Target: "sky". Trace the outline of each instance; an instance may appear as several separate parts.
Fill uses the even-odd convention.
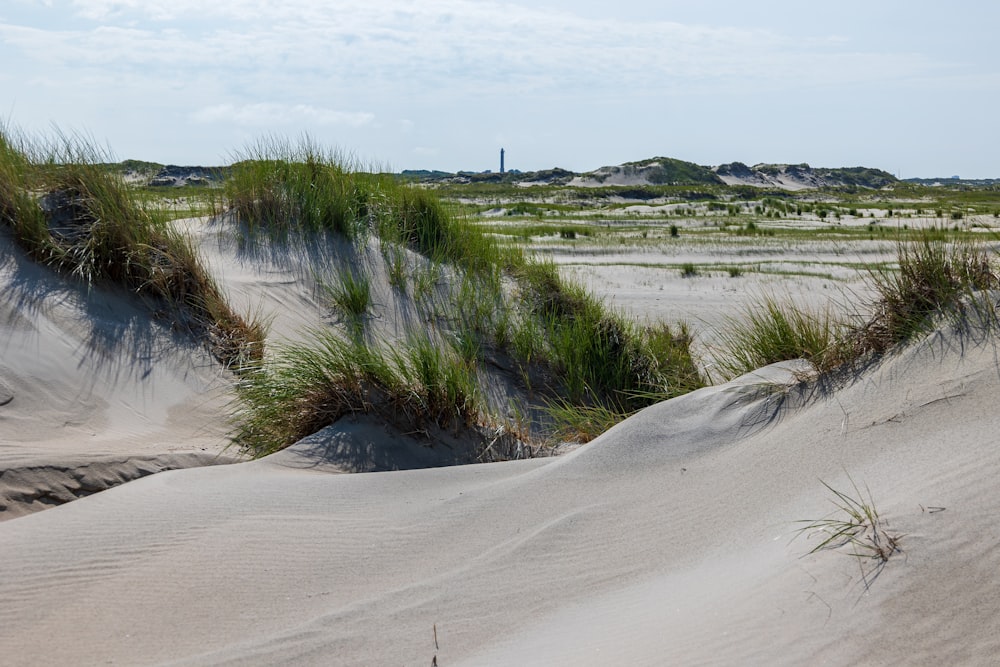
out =
[[[935,1],[635,0],[328,0],[5,0],[0,6],[0,123],[29,133],[82,132],[115,156],[177,164],[219,165],[238,159],[265,137],[296,140],[303,136],[369,164],[391,169],[497,170],[502,146],[508,169],[533,170],[557,167],[580,171],[663,155],[703,164],[807,163],[823,167],[870,166],[908,177],[1000,178],[1000,50],[994,47],[1000,4],[978,0]]]

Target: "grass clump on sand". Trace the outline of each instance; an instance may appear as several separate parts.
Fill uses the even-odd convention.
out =
[[[868,279],[876,298],[867,306],[867,313],[838,321],[827,312],[816,313],[767,297],[750,307],[742,318],[731,318],[727,329],[723,332],[721,350],[716,356],[716,365],[728,379],[778,361],[801,358],[811,361],[821,373],[848,368],[861,361],[882,355],[895,346],[930,328],[940,315],[961,315],[970,307],[980,310],[989,322],[995,322],[996,316],[981,295],[984,291],[1000,288],[1000,276],[983,246],[971,241],[948,243],[929,234],[915,240],[898,244],[896,267],[880,266],[871,269]]]
[[[34,148],[27,144],[22,136],[15,136],[6,128],[0,128],[0,221],[12,229],[23,243],[31,242],[44,223],[42,211],[32,194],[38,180],[37,170],[33,166],[32,155],[28,152]]]
[[[297,144],[271,139],[261,141],[240,153],[215,208],[217,214],[228,213],[245,225],[250,235],[261,233],[271,238],[282,239],[289,235],[331,232],[355,239],[370,233],[377,234],[383,243],[393,242],[410,248],[437,262],[447,262],[471,271],[485,271],[518,260],[468,222],[452,215],[433,192],[400,182],[391,175],[367,169],[336,152],[323,149],[305,137]]]
[[[814,553],[827,549],[832,549],[849,544],[853,547],[854,555],[860,559],[873,559],[882,563],[888,561],[891,555],[899,551],[899,536],[891,534],[886,530],[887,523],[877,510],[870,490],[866,486],[867,497],[859,490],[856,483],[851,479],[854,495],[835,489],[825,482],[820,481],[834,496],[832,502],[838,511],[836,515],[816,520],[801,520],[805,525],[799,529],[799,533],[808,535],[820,533],[824,539],[808,553]]]
[[[877,510],[870,490],[866,486],[863,494],[852,478],[853,494],[835,489],[825,482],[820,481],[833,496],[831,501],[836,509],[834,513],[821,519],[798,521],[802,525],[797,532],[808,537],[816,535],[822,540],[808,553],[812,554],[825,550],[837,549],[849,545],[851,549],[850,555],[857,559],[860,568],[862,580],[866,590],[894,555],[902,552],[900,545],[903,536],[889,530],[888,522]]]
[[[552,371],[550,410],[562,434],[585,440],[592,438],[641,408],[704,386],[690,351],[691,337],[683,325],[675,331],[666,325],[642,326],[620,314],[612,312],[583,288],[561,277],[556,266],[550,263],[527,263],[520,273],[521,290],[529,312],[521,314],[521,337],[529,342],[532,358],[522,352],[524,362],[539,360]]]
[[[101,164],[109,161],[91,145],[79,139],[60,136],[54,147],[45,148],[5,129],[0,130],[0,220],[11,229],[16,240],[34,259],[77,277],[89,285],[104,283],[122,286],[144,297],[164,302],[173,309],[177,323],[206,338],[214,355],[225,364],[238,368],[262,356],[264,333],[262,324],[248,321],[234,312],[201,264],[193,247],[116,174]]]
[[[643,326],[609,309],[581,288],[561,278],[555,266],[527,260],[517,246],[506,245],[443,205],[435,192],[402,183],[388,175],[364,172],[305,140],[296,146],[270,140],[256,146],[235,166],[218,212],[228,212],[251,232],[273,239],[333,232],[358,241],[377,235],[394,299],[412,298],[423,311],[411,335],[449,345],[443,358],[426,344],[386,353],[372,340],[364,344],[355,330],[318,337],[310,347],[282,347],[261,370],[242,379],[240,393],[247,425],[236,440],[255,453],[273,451],[348,413],[373,411],[411,423],[423,418],[442,427],[442,414],[427,397],[447,386],[445,405],[455,406],[464,419],[479,411],[478,423],[493,423],[481,403],[474,409],[470,405],[464,379],[518,370],[529,400],[541,399],[560,422],[571,420],[573,412],[605,411],[600,426],[569,427],[576,437],[587,439],[641,407],[701,386],[702,382],[690,354],[687,330]],[[331,288],[332,299],[340,312],[353,322],[372,309],[368,285],[342,270],[339,283]],[[420,253],[428,262],[411,267],[405,251]],[[432,381],[434,368],[449,369],[444,385]],[[266,397],[278,397],[275,408]],[[578,422],[597,423],[589,417]]]
[[[445,315],[440,331],[435,325],[413,337],[410,343],[392,345],[333,330],[317,331],[310,342],[276,348],[265,364],[240,378],[238,393],[241,415],[234,441],[253,455],[272,453],[350,414],[375,414],[406,432],[491,426],[500,423],[481,396],[478,381],[500,354],[521,368],[525,383],[550,416],[556,435],[587,441],[642,407],[693,390],[703,384],[689,350],[690,337],[685,329],[675,331],[666,326],[643,327],[610,310],[580,287],[562,279],[553,265],[526,262],[519,270],[520,299],[512,299],[496,276],[466,274],[454,291],[453,312]],[[529,377],[544,376],[544,381],[532,389]]]
[[[900,244],[897,254],[898,269],[879,267],[871,270],[868,276],[878,298],[871,306],[871,315],[860,325],[854,326],[849,339],[853,357],[882,353],[928,328],[937,315],[960,315],[970,306],[978,308],[983,302],[976,294],[1000,288],[1000,276],[983,245],[968,241],[951,244],[925,236],[909,244]],[[989,321],[995,320],[995,315],[988,315]]]
[[[375,414],[406,432],[425,431],[430,428],[454,429],[474,425],[480,419],[478,396],[473,372],[449,348],[434,344],[429,338],[396,347],[389,352],[355,338],[344,338],[329,330],[315,331],[311,342],[284,346],[258,368],[242,376],[236,388],[243,413],[234,440],[246,451],[256,456],[266,455],[289,445],[351,414]]]
[[[690,278],[695,277],[699,275],[699,271],[697,266],[693,263],[689,262],[686,262],[681,265],[680,271],[683,278]]]
[[[250,234],[261,232],[273,237],[281,238],[292,232],[334,231],[353,238],[372,224],[372,219],[378,215],[381,196],[379,179],[370,174],[355,171],[342,156],[327,152],[307,139],[297,146],[275,139],[259,141],[238,155],[224,186],[224,199],[217,203],[217,213],[228,211],[247,227]]]
[[[328,295],[339,313],[355,324],[360,321],[368,311],[372,301],[370,279],[361,271],[353,271],[343,267],[337,274],[337,283],[327,286]]]
[[[813,312],[791,303],[782,303],[770,296],[765,296],[746,308],[740,316],[729,317],[720,337],[723,351],[715,360],[714,366],[727,380],[776,362],[801,358],[811,361],[819,370],[829,370],[839,362],[840,340],[844,330],[828,311]]]

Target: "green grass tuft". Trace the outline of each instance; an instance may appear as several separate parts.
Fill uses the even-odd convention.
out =
[[[970,241],[955,243],[944,242],[932,233],[915,241],[899,243],[896,266],[877,265],[869,269],[869,282],[876,296],[867,309],[869,314],[857,316],[858,322],[836,321],[827,311],[813,312],[767,297],[750,306],[742,316],[731,318],[722,334],[721,351],[716,355],[716,366],[725,378],[731,378],[771,363],[798,358],[810,360],[822,373],[844,368],[885,353],[891,348],[932,327],[940,316],[961,316],[970,308],[977,309],[988,323],[996,324],[996,314],[983,295],[985,291],[1000,288],[1000,276],[983,245]]]
[[[469,222],[452,214],[434,192],[401,182],[389,175],[365,169],[334,151],[325,150],[306,137],[297,144],[272,138],[261,141],[240,153],[215,208],[217,214],[229,214],[244,225],[251,236],[261,233],[271,238],[283,239],[291,235],[331,232],[353,239],[371,233],[377,234],[384,243],[394,242],[412,249],[437,262],[448,262],[469,271],[478,272],[518,261],[515,251],[501,248],[495,239],[482,233]]]
[[[229,212],[246,225],[251,235],[260,232],[281,239],[289,233],[331,231],[353,238],[363,232],[382,211],[383,179],[358,171],[342,155],[324,150],[306,137],[297,145],[272,138],[260,141],[239,153],[224,187],[224,199],[217,203],[217,213]]]
[[[562,398],[550,402],[552,416],[558,421],[577,410],[584,416],[583,422],[589,424],[609,424],[655,402],[690,391],[704,385],[690,352],[690,336],[685,328],[676,331],[665,325],[644,327],[623,315],[612,312],[580,286],[562,278],[552,263],[530,263],[520,275],[522,299],[528,308],[515,332],[513,347],[515,355],[523,364],[540,363],[548,367],[554,377],[548,393]],[[573,427],[577,435],[588,439],[597,435],[596,431]]]
[[[749,306],[740,316],[730,317],[721,334],[721,351],[716,355],[715,366],[726,380],[776,362],[801,358],[809,360],[822,370],[828,370],[839,362],[839,337],[844,332],[828,311],[812,312],[790,303],[782,303],[767,295]]]
[[[389,283],[392,288],[402,293],[406,293],[407,289],[407,278],[409,269],[405,249],[394,243],[388,242],[382,242],[382,251],[383,257],[386,263],[386,271]]]
[[[898,269],[878,265],[869,271],[869,280],[878,297],[872,305],[870,317],[853,330],[850,341],[855,357],[882,353],[932,326],[936,315],[960,314],[968,307],[979,303],[978,292],[1000,288],[1000,276],[982,244],[969,241],[949,244],[933,236],[925,236],[911,243],[900,243],[897,254]]]
[[[341,315],[352,321],[359,322],[368,311],[372,303],[370,278],[360,270],[356,272],[346,268],[337,272],[337,283],[325,287],[334,306]]]
[[[358,339],[344,339],[329,331],[315,331],[310,342],[279,347],[269,359],[258,368],[240,378],[237,389],[241,410],[234,440],[242,449],[256,456],[272,453],[351,414],[377,414],[387,422],[411,433],[431,427],[454,428],[475,423],[479,416],[479,403],[473,374],[467,365],[450,350],[425,339],[385,352],[382,346],[368,344]]]
[[[0,127],[0,221],[12,229],[15,239],[33,259],[75,276],[87,284],[114,284],[170,306],[177,324],[190,329],[205,339],[215,356],[229,366],[239,368],[260,358],[263,353],[264,325],[258,321],[249,321],[232,310],[202,264],[190,242],[170,226],[166,219],[115,172],[107,168],[107,157],[83,139],[61,135],[49,147]]]

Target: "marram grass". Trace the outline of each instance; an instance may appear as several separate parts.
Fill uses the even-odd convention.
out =
[[[782,302],[771,296],[763,296],[743,310],[739,315],[728,318],[720,336],[722,350],[715,358],[715,368],[723,379],[729,380],[767,365],[781,361],[802,358],[811,361],[820,370],[829,370],[840,361],[839,351],[845,326],[838,323],[828,310],[809,310],[788,302]]]
[[[899,244],[897,251],[897,268],[878,266],[870,270],[868,279],[877,297],[869,307],[870,315],[859,324],[853,326],[848,342],[855,357],[883,353],[893,346],[906,341],[933,326],[936,316],[960,316],[969,308],[978,308],[988,321],[995,324],[996,317],[993,307],[983,296],[987,291],[1000,288],[1000,279],[995,262],[982,243],[969,240],[949,243],[930,235],[925,235],[914,241]]]
[[[348,268],[341,268],[337,273],[336,280],[333,284],[325,285],[330,300],[338,312],[349,321],[353,323],[359,323],[368,312],[372,304],[371,285],[370,278],[361,270],[352,270]]]
[[[552,379],[547,403],[558,430],[586,440],[596,436],[608,426],[649,405],[699,388],[705,384],[690,351],[691,336],[683,325],[675,329],[664,324],[644,327],[625,315],[614,312],[580,286],[562,277],[552,263],[527,263],[520,273],[521,299],[526,306],[513,335],[515,353],[525,362],[544,365],[550,369]]]
[[[192,245],[116,173],[106,167],[107,158],[83,139],[60,136],[49,147],[4,128],[0,130],[0,221],[11,229],[16,240],[32,258],[89,284],[114,284],[128,289],[141,296],[168,304],[178,324],[205,338],[216,357],[229,366],[240,367],[262,356],[264,333],[262,323],[247,320],[232,310],[200,261]]]
[[[329,330],[315,330],[309,342],[282,346],[258,368],[241,376],[236,388],[240,409],[234,440],[241,448],[255,456],[265,455],[283,448],[351,414],[375,414],[407,432],[417,432],[431,427],[457,428],[474,424],[480,418],[478,393],[471,369],[451,350],[423,338],[387,351],[384,345],[368,344],[357,338],[344,338]]]
[[[853,368],[858,363],[875,358],[935,326],[941,317],[961,318],[972,308],[992,327],[998,324],[994,307],[988,296],[989,291],[1000,288],[1000,278],[995,263],[982,243],[969,240],[950,243],[931,234],[898,243],[896,266],[876,265],[869,270],[868,281],[875,295],[862,312],[838,319],[826,311],[812,311],[766,296],[750,306],[741,316],[730,318],[721,335],[722,343],[714,364],[725,380],[778,361],[801,358],[811,361],[821,373]]]
[[[296,143],[271,138],[261,141],[238,154],[220,200],[216,202],[216,213],[227,213],[243,224],[251,235],[262,234],[273,239],[322,231],[336,233],[352,239],[368,234],[377,234],[383,242],[395,242],[410,248],[437,262],[447,262],[472,272],[487,271],[502,264],[517,261],[516,252],[502,249],[495,239],[482,233],[469,222],[454,215],[433,192],[398,181],[394,177],[353,161],[336,152],[324,149],[306,137]]]

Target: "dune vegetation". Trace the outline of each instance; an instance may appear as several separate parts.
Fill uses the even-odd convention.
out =
[[[722,353],[718,355],[716,364],[724,378],[728,379],[778,361],[800,358],[810,360],[821,374],[842,371],[872,360],[921,333],[933,329],[941,317],[960,318],[972,310],[987,324],[995,324],[996,318],[990,292],[1000,288],[1000,276],[994,259],[982,243],[971,239],[949,244],[930,233],[897,245],[897,260],[894,266],[877,265],[868,268],[867,279],[876,297],[847,317],[836,318],[829,310],[817,312],[766,295],[739,316],[731,317],[722,337]]]
[[[220,186],[206,191],[212,213],[248,244],[312,243],[331,235],[359,248],[376,243],[384,266],[379,268],[397,298],[415,303],[421,315],[401,339],[387,340],[368,325],[380,316],[369,266],[327,266],[326,298],[343,325],[312,332],[307,342],[279,345],[264,355],[264,326],[235,313],[198,258],[189,240],[168,222],[169,214],[146,189],[129,185],[103,152],[76,136],[37,141],[5,128],[0,134],[0,219],[31,257],[90,284],[116,284],[170,310],[175,322],[205,339],[219,360],[242,371],[236,385],[234,442],[254,456],[276,451],[350,414],[375,414],[411,433],[462,429],[485,442],[499,427],[531,443],[591,439],[642,408],[704,386],[710,379],[692,349],[693,334],[685,323],[642,322],[600,300],[523,241],[550,234],[560,243],[601,245],[607,233],[624,243],[676,243],[678,238],[726,231],[733,238],[827,233],[825,228],[765,226],[767,219],[864,217],[864,209],[770,197],[744,203],[739,191],[724,204],[714,191],[684,191],[682,209],[666,208],[654,215],[704,216],[713,223],[694,228],[669,222],[603,229],[582,219],[566,223],[567,205],[520,202],[527,219],[492,225],[452,191],[414,184],[356,162],[311,141],[262,140],[240,153]],[[897,262],[865,267],[875,298],[847,318],[767,296],[727,320],[711,369],[713,380],[728,379],[776,361],[805,357],[822,373],[840,371],[874,358],[929,327],[940,313],[959,313],[998,285],[998,274],[984,246],[968,234],[935,226],[930,229],[896,229]],[[734,281],[745,274],[742,265],[704,266],[685,261],[676,266],[690,280],[723,268]],[[884,228],[871,225],[841,229],[837,233],[884,237]],[[511,388],[501,399],[491,389],[499,382]]]
[[[227,366],[240,369],[263,355],[264,326],[235,312],[200,261],[189,240],[172,228],[158,209],[105,165],[108,156],[82,137],[59,135],[52,141],[33,139],[6,128],[0,128],[0,223],[9,228],[17,242],[33,259],[69,274],[88,285],[105,284],[121,286],[150,301],[154,309],[168,308],[175,326],[187,329],[205,340],[214,355]]]
[[[279,347],[253,372],[244,374],[238,385],[241,423],[235,441],[256,455],[274,451],[349,413],[378,413],[413,433],[429,423],[441,428],[462,426],[491,434],[498,425],[517,429],[524,438],[538,439],[564,432],[586,440],[640,408],[704,384],[689,351],[690,336],[684,328],[644,326],[607,306],[559,274],[554,265],[529,258],[520,248],[506,243],[450,210],[433,192],[364,170],[306,140],[296,145],[274,141],[257,144],[235,164],[215,211],[240,225],[248,236],[274,243],[329,232],[360,244],[377,237],[392,288],[417,300],[433,291],[443,295],[419,330],[410,332],[408,341],[387,342],[365,338],[359,319],[372,307],[366,279],[357,267],[340,267],[329,296],[351,323],[344,331],[317,331],[310,344]],[[477,383],[498,369],[526,399],[525,412],[543,410],[534,424],[512,424],[499,414],[505,406],[488,403]],[[423,271],[407,265],[406,251],[424,257]],[[592,424],[595,410],[606,416],[599,424]],[[448,276],[442,291],[435,276]]]
[[[327,230],[357,241],[373,234],[379,238],[391,283],[402,293],[428,294],[430,273],[408,271],[400,254],[404,248],[418,252],[434,265],[455,271],[416,348],[400,345],[388,357],[378,341],[363,343],[360,335],[320,333],[312,347],[286,348],[239,384],[248,424],[259,424],[236,437],[257,454],[276,450],[302,437],[301,428],[275,429],[276,421],[258,396],[289,396],[293,410],[311,428],[331,423],[346,412],[388,412],[402,416],[415,431],[426,415],[420,409],[386,410],[404,396],[442,396],[455,403],[432,421],[445,428],[460,414],[465,425],[490,426],[504,421],[480,390],[436,392],[437,380],[407,371],[418,348],[445,346],[436,365],[452,369],[450,377],[471,378],[470,388],[503,358],[527,401],[525,409],[542,408],[542,423],[518,424],[521,435],[587,441],[641,408],[704,386],[706,379],[691,350],[692,337],[686,325],[646,324],[613,309],[560,272],[555,264],[526,254],[524,248],[440,201],[433,191],[361,170],[307,142],[300,145],[264,144],[235,166],[233,179],[226,183],[226,205],[219,210],[272,239]],[[826,374],[881,354],[929,324],[935,313],[957,309],[972,292],[992,287],[996,277],[984,253],[971,241],[956,243],[938,229],[910,234],[898,241],[898,264],[870,266],[869,277],[879,298],[846,319],[767,297],[730,321],[722,334],[722,352],[716,356],[715,370],[724,380],[777,361],[805,358]],[[330,293],[340,309],[355,323],[371,306],[363,275],[342,271]],[[308,375],[295,367],[306,360],[316,373],[323,366],[314,349],[326,350],[328,374],[324,393],[293,386],[293,379]],[[565,242],[577,239],[563,227],[554,232]],[[252,193],[266,193],[266,216]],[[343,403],[348,389],[364,399]],[[687,266],[685,275],[698,276],[698,267]],[[269,437],[247,437],[255,429]]]

